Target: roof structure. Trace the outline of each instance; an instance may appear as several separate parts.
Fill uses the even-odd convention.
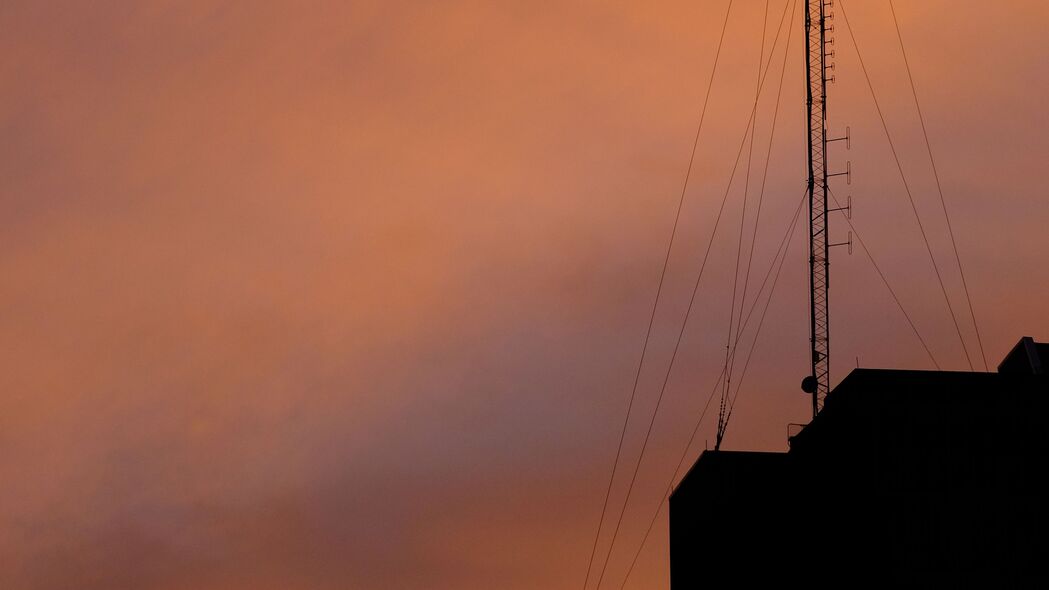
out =
[[[733,578],[768,574],[770,569],[784,576],[854,583],[872,578],[894,583],[967,581],[974,576],[1005,582],[1049,577],[1049,376],[1039,370],[1049,362],[1049,347],[1026,338],[1003,361],[998,373],[855,369],[827,397],[822,411],[792,439],[788,453],[704,452],[674,492],[670,502],[671,568],[672,589],[693,588],[710,581],[710,575],[742,560],[762,566],[734,570]]]

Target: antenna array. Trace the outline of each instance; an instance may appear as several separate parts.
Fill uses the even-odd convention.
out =
[[[845,136],[831,139],[827,137],[826,84],[834,81],[833,47],[833,16],[833,0],[806,0],[805,24],[807,45],[806,54],[808,133],[810,240],[809,260],[810,272],[810,334],[812,371],[802,382],[802,389],[812,395],[813,417],[819,412],[830,385],[829,292],[829,248],[848,244],[851,251],[851,240],[837,244],[830,243],[828,237],[828,178],[843,175],[851,185],[851,165],[847,165],[845,172],[829,174],[827,164],[827,147],[830,142],[845,140],[847,147],[851,142],[849,131]]]

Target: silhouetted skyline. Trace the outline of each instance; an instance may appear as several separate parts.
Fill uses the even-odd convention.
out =
[[[45,2],[6,2],[0,14],[0,179],[0,359],[0,588],[274,589],[279,588],[576,589],[583,575],[677,199],[725,5],[693,2],[608,3],[340,2]],[[989,358],[998,358],[1023,334],[1049,341],[1046,188],[1039,172],[1049,155],[1046,121],[1049,6],[1042,2],[961,3],[938,0],[897,6]],[[840,38],[830,118],[852,129],[854,220],[946,369],[967,369],[846,38]],[[650,412],[711,223],[753,98],[763,3],[736,2],[667,277],[667,301],[655,320],[651,365],[641,375],[637,409]],[[631,548],[639,541],[722,361],[734,241],[718,235],[690,326],[621,533]],[[725,445],[732,449],[784,450],[786,423],[806,421],[810,405],[797,386],[807,372],[806,255],[795,237]],[[861,254],[836,256],[832,279],[836,383],[852,367],[928,368],[929,361]],[[854,2],[848,6],[924,214],[941,219],[886,6]],[[794,30],[754,265],[766,266],[805,186],[804,113],[800,33]],[[668,587],[666,524],[661,520],[631,579],[635,588]],[[625,547],[608,569],[616,587],[626,570]],[[767,139],[771,109],[759,112],[758,147]],[[950,252],[942,225],[932,226],[933,248]],[[626,450],[636,454],[644,424],[629,429]],[[715,437],[708,417],[692,454]],[[735,191],[724,214],[739,221]]]

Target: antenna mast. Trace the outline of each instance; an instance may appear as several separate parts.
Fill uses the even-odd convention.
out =
[[[826,154],[828,140],[826,134],[826,88],[828,70],[833,69],[833,64],[827,65],[827,45],[833,43],[833,39],[827,40],[826,34],[828,30],[826,9],[833,7],[833,0],[806,0],[805,28],[807,45],[806,52],[808,127],[808,157],[809,171],[808,182],[810,225],[809,265],[810,269],[810,308],[811,374],[803,381],[803,390],[812,395],[813,417],[819,412],[823,399],[829,391],[829,255],[827,185],[828,178]]]

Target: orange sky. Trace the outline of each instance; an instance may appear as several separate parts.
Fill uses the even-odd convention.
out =
[[[151,2],[8,2],[0,13],[0,208],[0,477],[0,588],[274,589],[279,588],[580,588],[726,2],[421,2]],[[1049,8],[1041,1],[896,1],[988,357],[993,366],[1022,334],[1049,341],[1046,190]],[[944,368],[967,368],[853,52],[839,18],[837,80],[829,94],[832,131],[851,125],[851,167],[854,220]],[[635,458],[753,98],[764,2],[736,2],[697,157],[626,452]],[[617,588],[721,364],[742,188],[734,186],[657,425],[606,579]],[[785,449],[786,423],[804,421],[808,402],[797,386],[807,369],[807,277],[801,234],[794,240],[725,444],[734,449]],[[846,4],[955,306],[966,308],[886,3],[852,0]],[[832,264],[834,379],[854,365],[931,368],[927,358],[861,252],[837,251]],[[795,21],[754,265],[763,274],[805,182],[801,30]],[[660,520],[629,587],[667,588],[666,521]],[[782,44],[758,114],[758,155],[764,155]],[[962,316],[966,342],[976,350],[971,323]],[[709,416],[699,441],[714,439]],[[771,0],[771,21],[785,4]]]

